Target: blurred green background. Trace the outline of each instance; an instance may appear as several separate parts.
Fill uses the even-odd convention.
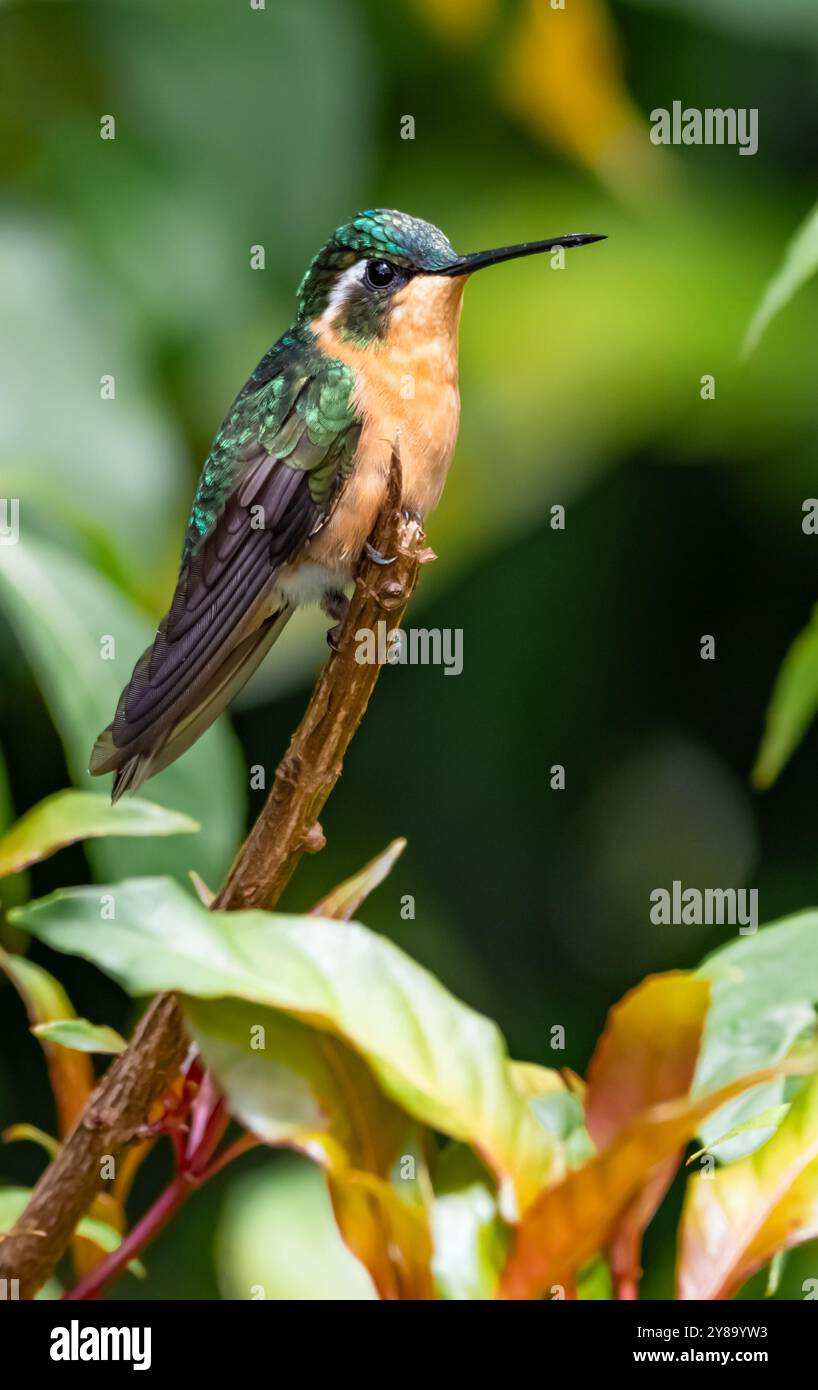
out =
[[[562,13],[537,0],[326,0],[162,0],[0,5],[0,496],[20,497],[23,546],[0,548],[0,717],[5,821],[82,774],[92,742],[171,594],[189,497],[220,416],[258,359],[289,323],[302,269],[335,225],[366,205],[395,206],[440,224],[460,251],[572,231],[606,232],[604,245],[569,255],[561,273],[534,259],[496,269],[467,288],[461,338],[462,431],[445,498],[427,528],[440,560],[426,571],[411,614],[414,624],[464,629],[464,674],[451,680],[437,667],[388,668],[323,819],[327,850],[303,864],[285,904],[302,909],[399,834],[409,850],[362,915],[503,1027],[513,1055],[583,1070],[609,1005],[649,971],[694,964],[730,931],[650,925],[649,890],[658,886],[757,886],[762,921],[815,902],[818,734],[812,732],[772,792],[752,794],[748,780],[777,666],[816,598],[815,539],[801,534],[801,502],[815,492],[817,286],[809,286],[775,322],[747,366],[738,351],[753,308],[818,187],[818,13],[813,0],[758,6],[747,0],[570,0]],[[149,1283],[121,1282],[119,1297],[291,1297],[371,1297],[367,1278],[334,1237],[320,1177],[302,1161],[264,1151],[248,1157],[195,1199],[147,1255]],[[325,651],[323,618],[301,613],[227,720],[147,791],[203,819],[197,839],[99,842],[88,855],[98,879],[195,867],[215,887],[264,793],[248,790],[248,765],[276,766]],[[45,1068],[12,989],[0,986],[0,1126],[19,1119],[54,1128]],[[649,111],[677,100],[695,107],[758,107],[760,149],[751,159],[728,147],[655,148],[649,140]],[[32,953],[63,980],[79,1013],[127,1031],[133,1006],[94,969],[36,947]],[[668,1296],[677,1188],[648,1236],[646,1295]],[[90,866],[77,848],[38,868],[17,894],[87,880]],[[0,1148],[0,1178],[27,1184],[42,1166],[36,1149]],[[780,1295],[792,1297],[816,1252],[808,1246],[792,1258]],[[158,1155],[139,1175],[137,1209],[163,1177]],[[701,635],[716,636],[716,661],[699,659]],[[116,662],[100,662],[99,640],[116,637]],[[565,1052],[550,1051],[552,1025],[566,1027]],[[116,117],[116,140],[99,139],[104,114]],[[566,767],[566,790],[550,789],[553,764]],[[564,532],[548,525],[553,505],[567,508]],[[252,245],[265,246],[266,270],[250,269]],[[402,895],[414,895],[415,921],[400,920]],[[715,375],[715,400],[701,399],[700,378]],[[100,397],[104,375],[115,376],[115,400]],[[401,139],[403,116],[415,117],[415,139]]]

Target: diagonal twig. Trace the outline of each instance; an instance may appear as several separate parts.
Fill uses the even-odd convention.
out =
[[[317,820],[341,773],[344,755],[363,717],[381,669],[379,665],[355,661],[355,633],[375,630],[382,620],[397,628],[416,584],[421,564],[433,558],[419,524],[401,513],[402,477],[397,442],[393,449],[387,498],[371,538],[374,550],[396,559],[386,568],[364,556],[337,647],[320,674],[303,717],[276,772],[269,796],[213,905],[213,909],[273,908],[304,853],[319,850],[325,842]],[[181,1011],[173,995],[161,994],[150,1004],[126,1050],[110,1065],[60,1152],[38,1181],[28,1205],[13,1228],[0,1241],[0,1279],[19,1280],[20,1298],[32,1298],[67,1249],[74,1229],[100,1187],[100,1164],[129,1145],[145,1122],[151,1106],[162,1097],[180,1069],[187,1046]]]

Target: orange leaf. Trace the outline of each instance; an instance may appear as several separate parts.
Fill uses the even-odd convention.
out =
[[[524,1214],[502,1279],[500,1297],[507,1299],[526,1299],[538,1297],[553,1284],[562,1283],[600,1250],[607,1247],[620,1220],[641,1190],[648,1175],[686,1143],[706,1116],[747,1088],[789,1074],[803,1074],[816,1068],[815,1054],[786,1060],[741,1077],[702,1098],[677,1100],[652,1107],[627,1123],[607,1148],[558,1183],[546,1189]]]
[[[350,921],[364,901],[387,877],[406,847],[406,839],[400,838],[394,840],[377,856],[355,874],[341,883],[311,909],[310,915],[342,921]]]
[[[336,1219],[344,1241],[369,1272],[382,1300],[431,1300],[437,1297],[431,1270],[432,1244],[428,1215],[425,1206],[404,1200],[388,1180],[367,1173],[348,1170],[337,1176],[328,1175],[330,1194]]]
[[[613,1142],[628,1122],[652,1106],[690,1094],[710,998],[710,982],[681,971],[649,977],[612,1009],[589,1068],[586,1102],[586,1122],[591,1138],[600,1150]],[[681,1156],[679,1152],[662,1161],[645,1179],[644,1184],[620,1219],[611,1239],[610,1263],[619,1298],[635,1298],[639,1278],[642,1235],[670,1186]]]
[[[94,1085],[94,1074],[90,1056],[41,1039],[57,1111],[59,1136],[64,1138],[73,1127]],[[63,1019],[75,1017],[75,1012],[64,990],[57,980],[41,967],[21,956],[0,950],[0,967],[15,986],[24,1003],[31,1026]]]

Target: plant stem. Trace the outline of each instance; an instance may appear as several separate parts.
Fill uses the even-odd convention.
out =
[[[199,1185],[209,1181],[226,1166],[245,1153],[261,1146],[262,1141],[252,1134],[248,1132],[238,1138],[214,1160],[210,1167],[201,1172],[199,1176]]]
[[[184,1203],[194,1189],[200,1186],[245,1149],[234,1143],[209,1170],[207,1165],[230,1124],[230,1117],[223,1099],[216,1092],[207,1074],[194,1104],[194,1118],[187,1148],[182,1154],[179,1170],[158,1199],[122,1241],[119,1246],[102,1260],[72,1289],[63,1296],[68,1301],[88,1300],[94,1298],[117,1276],[124,1270],[130,1261],[150,1244]]]
[[[65,1301],[93,1300],[112,1279],[126,1268],[127,1264],[146,1248],[156,1237],[185,1202],[193,1189],[194,1185],[186,1174],[179,1172],[168,1185],[157,1200],[123,1239],[119,1246],[98,1263],[76,1286],[62,1296]]]

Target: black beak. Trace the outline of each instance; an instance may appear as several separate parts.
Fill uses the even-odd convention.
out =
[[[480,269],[506,261],[550,251],[558,247],[572,248],[607,239],[603,234],[570,234],[565,236],[474,253],[459,257],[455,262],[436,273],[447,276],[456,276],[470,274]]]

